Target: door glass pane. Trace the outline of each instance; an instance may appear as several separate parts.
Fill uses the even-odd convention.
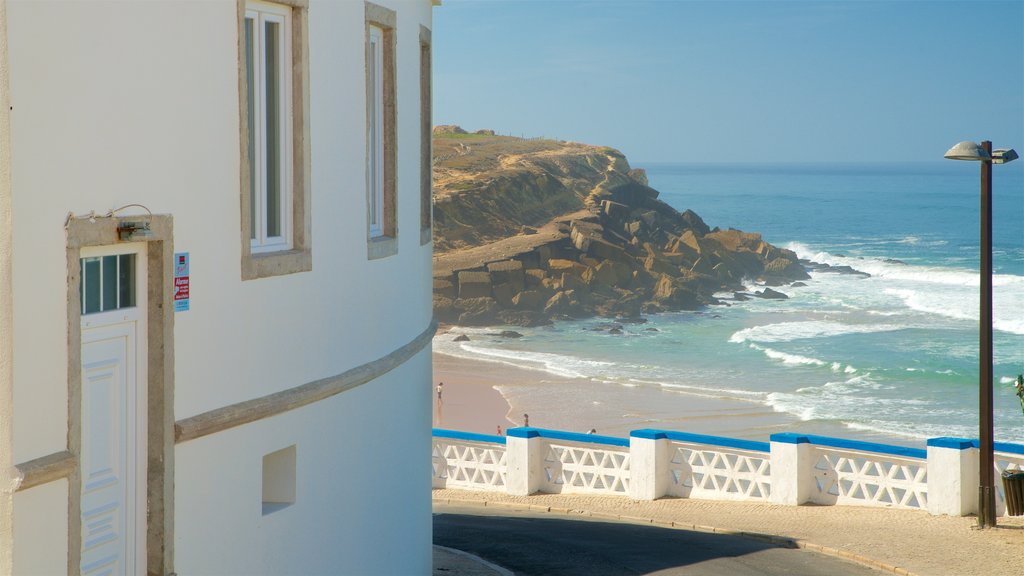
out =
[[[135,254],[124,254],[119,257],[118,280],[119,308],[135,307],[136,303],[135,274]]]
[[[281,64],[280,59],[280,23],[266,21],[264,35],[265,63],[264,77],[266,91],[265,96],[265,108],[266,160],[265,172],[266,180],[266,237],[281,237],[280,183],[281,149],[280,137],[281,107],[280,92],[281,88],[280,75]]]
[[[80,294],[82,302],[82,315],[89,314],[136,306],[136,254],[131,254],[84,258],[80,259],[81,278],[80,283]]]
[[[256,94],[254,72],[254,62],[255,52],[253,44],[254,19],[250,18],[245,18],[245,34],[246,74],[248,98],[248,146],[250,206],[250,238],[254,240],[257,236],[257,202],[256,191],[257,187],[256,176],[256,144],[258,136],[255,131],[255,123],[257,103],[255,99]]]
[[[82,279],[84,296],[83,299],[83,313],[87,314],[101,311],[101,258],[86,258],[82,260]]]
[[[117,289],[118,285],[117,278],[117,256],[110,255],[102,258],[101,270],[102,310],[105,311],[117,309]]]

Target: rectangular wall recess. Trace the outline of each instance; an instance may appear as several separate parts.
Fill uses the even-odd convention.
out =
[[[267,515],[288,507],[295,503],[296,489],[296,445],[288,447],[268,454],[263,457],[262,470],[262,514]]]

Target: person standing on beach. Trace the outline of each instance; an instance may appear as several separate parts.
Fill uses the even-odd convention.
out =
[[[524,427],[529,427],[529,415],[524,413],[523,418],[524,416]]]
[[[498,425],[497,428],[497,435],[500,436],[502,435],[502,430],[500,425]]]
[[[437,385],[436,390],[438,403],[442,401],[443,386],[443,382],[441,382]]]

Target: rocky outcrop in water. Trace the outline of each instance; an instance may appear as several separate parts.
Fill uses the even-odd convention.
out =
[[[809,277],[794,252],[765,243],[759,234],[711,228],[690,209],[681,213],[658,199],[659,192],[648,186],[645,172],[631,169],[623,154],[609,148],[544,140],[538,141],[480,134],[465,136],[460,131],[457,138],[440,135],[435,138],[435,211],[434,308],[439,321],[464,325],[514,324],[527,326],[547,323],[554,319],[597,315],[630,319],[648,313],[694,309],[720,303],[713,295],[721,291],[743,291],[744,280],[757,280],[769,286],[781,286]],[[761,298],[785,298],[783,293],[765,289]]]

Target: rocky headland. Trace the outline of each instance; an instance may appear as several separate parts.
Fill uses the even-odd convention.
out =
[[[768,244],[757,233],[711,228],[693,211],[680,212],[658,199],[659,192],[649,186],[644,170],[632,169],[624,156],[613,148],[550,140],[498,136],[486,130],[470,134],[455,126],[434,128],[434,310],[439,322],[466,325],[541,325],[556,319],[600,316],[638,322],[647,313],[687,310],[752,298],[787,298],[779,288],[810,277],[794,252]],[[745,280],[765,285],[760,291],[745,292]],[[735,293],[728,300],[714,297],[721,292]]]

